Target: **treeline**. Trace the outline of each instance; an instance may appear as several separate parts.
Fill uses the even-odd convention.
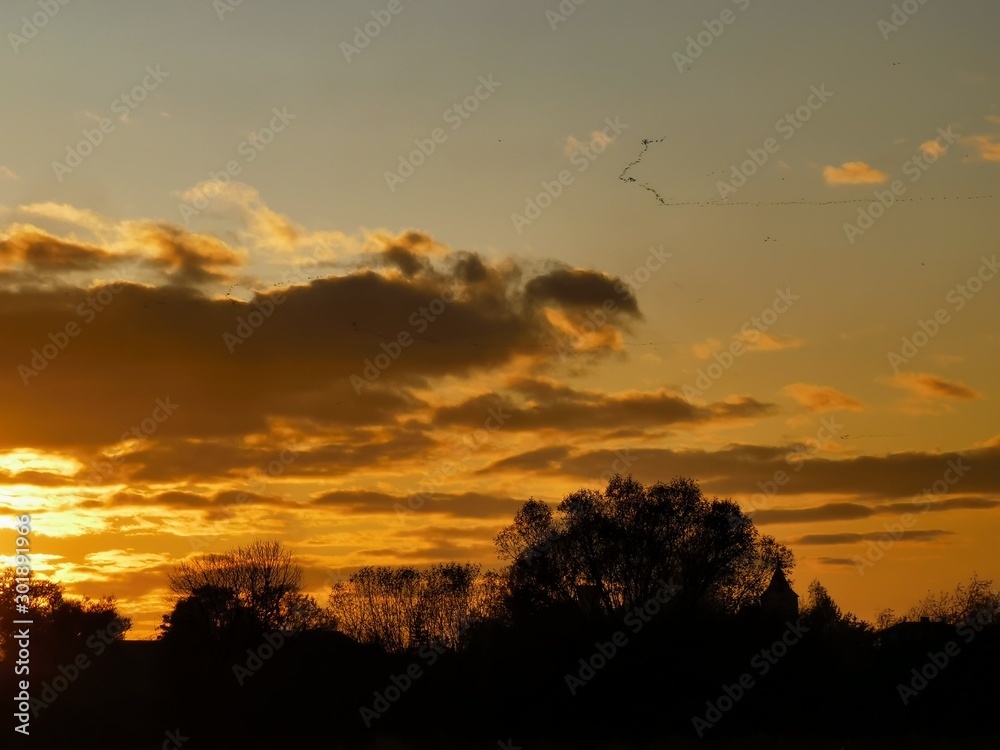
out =
[[[483,571],[479,564],[453,562],[421,569],[411,566],[367,566],[332,586],[326,607],[302,593],[301,571],[293,562],[291,552],[276,542],[256,542],[225,553],[206,555],[181,563],[168,575],[175,602],[162,627],[162,638],[228,651],[269,631],[324,627],[398,655],[433,641],[460,652],[470,641],[475,630],[490,627],[513,628],[550,619],[571,618],[593,623],[612,619],[652,599],[667,580],[678,592],[674,608],[685,611],[712,611],[735,615],[755,607],[776,569],[790,574],[794,560],[791,551],[756,530],[749,517],[732,501],[705,498],[697,484],[687,478],[645,486],[629,478],[615,476],[604,491],[581,490],[566,497],[556,508],[530,498],[496,538],[497,557],[506,564],[502,569]]]
[[[122,707],[128,747],[142,747],[149,726],[179,726],[205,746],[258,746],[291,739],[338,747],[373,747],[402,738],[434,747],[496,747],[497,738],[520,737],[518,744],[555,739],[582,748],[598,742],[738,736],[878,736],[888,740],[911,732],[984,735],[995,731],[989,706],[999,698],[996,678],[1000,661],[995,617],[1000,599],[991,582],[975,576],[952,592],[930,595],[902,616],[886,609],[873,625],[842,611],[818,580],[809,586],[797,616],[767,591],[776,571],[790,577],[795,563],[791,551],[757,529],[733,501],[706,498],[694,481],[684,478],[648,485],[615,475],[603,491],[579,490],[554,507],[529,499],[494,539],[500,568],[488,570],[467,561],[415,566],[367,566],[332,585],[325,602],[304,593],[301,568],[284,545],[268,540],[182,561],[168,575],[172,601],[156,642],[119,644],[38,718],[49,731],[66,731],[106,703]],[[87,628],[127,623],[111,599],[71,606],[49,624],[62,631],[62,655],[86,648]]]

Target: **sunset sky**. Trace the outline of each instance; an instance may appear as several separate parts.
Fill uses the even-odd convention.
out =
[[[819,577],[842,607],[870,619],[885,605],[905,610],[929,590],[949,589],[974,572],[1000,580],[995,541],[1000,530],[1000,269],[996,234],[1000,187],[1000,5],[990,0],[896,4],[869,0],[679,1],[343,2],[11,0],[0,11],[4,115],[0,123],[0,490],[6,551],[13,551],[13,515],[31,513],[34,569],[78,594],[117,595],[139,638],[151,637],[167,605],[166,572],[182,558],[263,538],[286,542],[306,569],[306,587],[325,604],[328,583],[364,565],[475,561],[496,566],[492,538],[529,496],[554,502],[619,470],[645,482],[692,476],[709,496],[733,497],[796,556],[795,589]],[[872,541],[906,524],[876,562]]]

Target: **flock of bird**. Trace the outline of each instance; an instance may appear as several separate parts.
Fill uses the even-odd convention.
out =
[[[764,206],[799,205],[824,206],[850,204],[868,204],[874,202],[870,196],[866,198],[819,201],[813,201],[800,198],[796,200],[774,201],[732,201],[727,199],[709,200],[668,201],[653,187],[627,174],[632,167],[640,163],[651,145],[663,142],[665,138],[653,139],[645,139],[641,141],[643,147],[638,156],[626,166],[619,176],[620,180],[627,183],[635,183],[640,187],[652,193],[661,205],[673,207],[678,206],[718,207],[747,206],[760,207]],[[953,196],[931,196],[897,197],[895,202],[911,202],[940,200],[945,201],[975,200],[992,199],[994,194],[987,195]]]

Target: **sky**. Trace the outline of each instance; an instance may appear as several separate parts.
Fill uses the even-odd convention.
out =
[[[0,122],[0,497],[6,550],[14,549],[14,515],[31,513],[33,568],[79,595],[114,595],[136,624],[129,637],[148,638],[169,608],[166,574],[178,561],[264,537],[293,549],[321,603],[331,582],[364,565],[471,561],[498,567],[492,539],[529,496],[554,503],[580,487],[601,488],[615,471],[648,483],[692,476],[709,496],[733,497],[797,557],[792,581],[800,594],[818,577],[842,607],[870,619],[884,606],[901,610],[972,575],[1000,578],[993,541],[1000,530],[999,269],[996,240],[1000,137],[1000,56],[995,43],[1000,7],[987,0],[821,3],[814,0],[410,2],[344,2],[10,0],[0,11],[4,116]]]

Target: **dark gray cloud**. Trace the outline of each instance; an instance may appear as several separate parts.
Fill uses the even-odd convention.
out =
[[[886,536],[889,532],[884,530],[875,532],[820,534],[807,535],[791,541],[791,544],[800,545],[828,545],[851,544],[867,541],[876,541]],[[951,536],[954,532],[939,529],[923,530],[912,529],[897,537],[893,537],[895,541],[924,542],[936,541],[944,537]]]
[[[825,557],[818,557],[817,560],[826,565],[837,566],[855,566],[857,562],[849,558]]]
[[[571,449],[565,446],[548,446],[502,459],[477,472],[483,474],[494,472],[545,472],[549,471],[558,475],[560,462],[571,454]]]
[[[766,417],[778,411],[776,406],[748,398],[697,406],[674,394],[665,391],[650,393],[607,394],[602,392],[577,390],[567,386],[536,379],[523,379],[511,385],[512,395],[481,395],[459,404],[438,408],[434,417],[436,424],[455,426],[481,427],[484,415],[492,411],[509,415],[503,425],[505,430],[514,431],[560,430],[574,433],[584,430],[609,431],[640,428],[661,430],[673,424],[694,424]]]
[[[902,502],[887,504],[865,505],[854,503],[830,503],[815,507],[798,509],[772,509],[760,510],[753,514],[754,522],[760,525],[809,522],[854,520],[881,515],[893,515],[900,516],[908,513],[914,515],[924,512],[946,512],[958,510],[990,510],[1000,507],[1000,500],[969,497],[938,500],[923,500],[919,502]]]
[[[166,225],[148,225],[135,235],[158,251],[148,264],[162,269],[171,283],[158,287],[129,283],[54,290],[0,290],[0,398],[8,405],[0,448],[28,445],[49,449],[94,448],[118,443],[121,434],[150,414],[157,398],[170,398],[181,407],[158,428],[154,439],[224,440],[266,431],[275,420],[296,423],[310,431],[396,425],[424,406],[410,391],[446,376],[466,377],[495,370],[525,357],[543,367],[557,356],[554,347],[539,344],[558,335],[535,300],[528,302],[520,268],[510,260],[490,264],[467,252],[445,255],[432,269],[422,264],[411,277],[385,277],[365,269],[258,294],[250,301],[210,297],[198,285],[223,278],[239,260],[222,242]],[[582,272],[562,281],[550,304],[573,304],[594,284],[591,272]],[[76,335],[62,338],[69,323]],[[400,334],[406,334],[408,345],[399,346]]]
[[[924,492],[989,494],[1000,493],[1000,441],[965,451],[940,453],[914,451],[833,459],[816,457],[797,459],[804,449],[803,445],[759,446],[736,444],[714,451],[655,448],[629,448],[632,464],[630,470],[639,481],[654,482],[680,475],[697,478],[708,493],[748,498],[761,491],[757,485],[770,481],[781,471],[789,478],[768,503],[771,507],[783,497],[807,494],[843,495],[873,503],[885,500],[908,499],[921,503]],[[491,466],[492,470],[535,470],[575,478],[589,478],[595,475],[595,467],[608,467],[618,458],[613,450],[575,451],[553,463],[551,457],[523,454],[502,459]],[[842,513],[861,512],[843,508]],[[905,507],[894,502],[896,508]]]
[[[258,505],[287,505],[279,496],[265,495],[239,490],[229,490],[216,493],[211,497],[183,491],[168,491],[144,496],[134,492],[121,492],[111,496],[105,507],[116,507],[127,506],[190,509],[212,509],[229,506]]]
[[[616,304],[619,310],[632,317],[641,318],[635,298],[620,279],[601,273],[588,270],[561,268],[535,277],[526,284],[525,292],[528,299],[538,304],[556,303],[569,309],[600,309],[608,299]]]
[[[389,513],[408,512],[413,509],[420,513],[438,513],[453,517],[476,518],[500,518],[511,519],[527,498],[517,499],[474,492],[458,493],[435,493],[423,500],[414,496],[400,496],[372,491],[357,491],[339,490],[317,494],[310,503],[314,506],[335,508],[354,513],[373,514]]]
[[[94,246],[60,239],[38,231],[31,230],[17,233],[5,240],[0,240],[0,262],[11,264],[22,263],[38,271],[51,273],[81,271],[91,271],[116,265],[128,259]]]

